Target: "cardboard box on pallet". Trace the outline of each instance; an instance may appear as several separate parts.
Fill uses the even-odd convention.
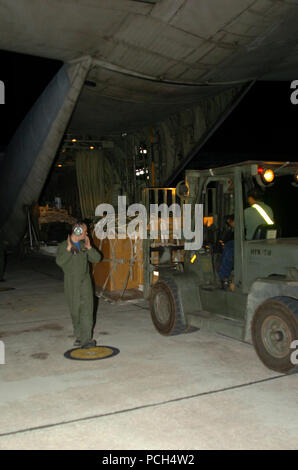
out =
[[[121,291],[125,285],[127,289],[141,288],[143,284],[143,257],[142,240],[138,239],[132,240],[128,238],[124,239],[109,239],[99,240],[94,234],[93,238],[95,246],[103,253],[104,258],[102,262],[97,264],[93,265],[93,274],[95,283],[97,287],[102,287],[106,290],[111,291]]]

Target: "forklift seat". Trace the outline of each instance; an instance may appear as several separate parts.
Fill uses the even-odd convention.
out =
[[[254,234],[253,239],[253,240],[270,239],[275,239],[279,237],[280,237],[280,228],[275,224],[262,224],[257,227],[257,228]]]

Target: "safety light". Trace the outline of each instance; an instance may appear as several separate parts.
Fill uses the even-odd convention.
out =
[[[77,142],[77,139],[73,138],[72,141],[73,143]]]
[[[190,262],[193,264],[195,261],[197,257],[197,256],[198,255],[194,254],[191,259]]]
[[[57,165],[59,168],[63,166],[62,164],[59,164]]]
[[[261,166],[258,166],[256,179],[257,179],[258,184],[263,187],[272,183],[274,183],[273,182],[275,178],[275,174],[273,170],[268,168],[266,169]]]
[[[266,169],[263,174],[263,178],[267,183],[271,183],[274,179],[275,178],[275,174],[274,174],[273,170],[269,169]]]
[[[90,146],[89,149],[92,150],[94,149],[94,146]]]
[[[203,224],[204,226],[209,227],[213,225],[214,221],[213,216],[207,216],[209,217],[204,217],[203,220]]]
[[[147,153],[147,149],[145,144],[143,143],[141,143],[139,149],[140,156],[148,154]]]
[[[293,185],[291,186],[298,187],[298,170],[293,176],[294,181],[291,183]]]

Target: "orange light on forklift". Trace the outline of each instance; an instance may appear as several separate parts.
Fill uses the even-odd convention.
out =
[[[259,175],[262,175],[264,170],[263,167],[259,166],[257,171]]]
[[[211,227],[209,226],[213,225],[214,220],[213,217],[214,216],[208,216],[210,217],[205,217],[203,218],[203,222],[204,226]]]
[[[198,255],[194,254],[191,259],[190,262],[193,264],[195,261],[197,257],[197,256]]]

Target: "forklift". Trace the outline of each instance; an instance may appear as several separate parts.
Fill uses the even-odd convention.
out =
[[[269,162],[249,161],[242,163],[204,170],[190,170],[186,171],[181,198],[191,205],[203,204],[204,215],[203,244],[197,251],[184,251],[183,267],[160,267],[158,280],[150,286],[150,308],[153,324],[159,333],[166,336],[186,333],[195,329],[207,330],[233,338],[253,345],[259,358],[269,369],[283,373],[293,372],[297,365],[293,359],[293,348],[298,342],[298,236],[297,213],[298,191],[298,162]],[[256,187],[262,190],[264,198],[268,200],[274,215],[272,223],[264,222],[257,227],[251,240],[246,239],[246,232],[244,211],[247,206],[247,197],[250,191]],[[227,226],[227,220],[232,214],[234,222],[234,259],[228,288],[223,288],[218,275],[218,267],[221,258]]]

